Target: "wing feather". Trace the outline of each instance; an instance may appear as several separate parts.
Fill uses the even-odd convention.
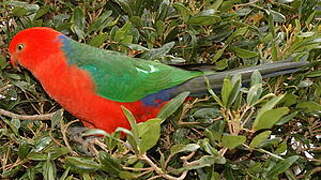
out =
[[[180,69],[156,62],[133,58],[112,51],[108,51],[96,48],[83,44],[77,42],[70,39],[65,36],[61,36],[60,38],[63,44],[62,49],[67,57],[69,65],[75,65],[89,72],[96,87],[96,93],[101,96],[108,99],[120,102],[133,102],[141,99],[147,96],[158,92],[162,90],[174,87],[188,80],[202,75],[202,72],[188,71]]]

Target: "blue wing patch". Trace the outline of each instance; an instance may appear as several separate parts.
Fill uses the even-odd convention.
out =
[[[149,106],[151,106],[156,107],[160,105],[164,102],[168,101],[174,97],[175,91],[175,87],[173,88],[162,90],[156,93],[148,95],[149,96],[144,97],[141,101],[142,101],[144,105]]]

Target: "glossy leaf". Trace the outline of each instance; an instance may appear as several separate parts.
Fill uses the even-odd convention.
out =
[[[240,136],[228,135],[224,135],[222,138],[222,145],[227,148],[229,149],[233,149],[237,147],[238,146],[242,145],[246,140],[246,138],[247,137],[243,136],[238,135]]]
[[[81,172],[87,171],[98,170],[100,167],[100,165],[91,159],[90,158],[78,157],[74,157],[68,156],[70,157],[66,157],[66,164],[71,167],[75,169],[76,170],[83,171]]]
[[[237,47],[231,47],[231,49],[236,55],[237,56],[241,58],[250,58],[257,57],[258,55],[258,53],[256,52],[241,48]]]
[[[193,152],[200,148],[200,146],[196,144],[189,144],[185,145],[181,144],[176,144],[178,145],[174,145],[173,148],[172,146],[170,150],[172,155],[182,152]]]
[[[156,118],[155,119],[151,119],[145,122],[141,123],[138,124],[138,128],[139,136],[140,140],[138,145],[140,149],[140,152],[143,153],[145,152],[154,146],[155,146],[160,136],[160,126],[162,119]]]
[[[188,96],[191,93],[187,92],[183,92],[177,96],[165,105],[162,108],[157,116],[159,118],[163,120],[161,121],[164,121],[171,115],[175,112],[176,112],[179,107],[183,104],[185,100]]]
[[[268,138],[272,132],[273,131],[265,131],[255,136],[251,142],[249,146],[252,148],[255,148],[260,146],[260,144]]]
[[[284,115],[288,114],[289,110],[287,107],[280,107],[282,108],[271,109],[266,111],[256,118],[253,124],[253,130],[256,130],[272,128],[275,123],[281,119]]]
[[[267,177],[274,177],[284,172],[290,168],[299,158],[299,156],[295,155],[290,157],[289,157],[284,160],[280,161],[268,172]]]
[[[218,16],[214,15],[200,15],[198,16],[194,16],[190,17],[188,21],[187,20],[187,24],[202,26],[203,25],[211,25],[219,22],[222,19]]]

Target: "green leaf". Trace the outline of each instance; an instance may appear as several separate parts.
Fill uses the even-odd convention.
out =
[[[225,46],[221,49],[217,50],[217,51],[213,58],[212,59],[213,62],[215,62],[222,57],[222,56],[224,52],[227,47],[228,46]],[[227,63],[226,64],[227,66]]]
[[[131,131],[128,130],[120,127],[119,126],[116,130],[116,132],[120,131],[126,133],[129,142],[136,152],[140,151],[139,150],[138,143],[139,145],[139,130],[137,125],[136,120],[134,116],[126,107],[122,106],[121,105],[122,111],[123,109],[124,114],[129,122],[129,123],[131,127]]]
[[[185,6],[184,4],[176,2],[176,3],[173,4],[173,6],[179,13],[181,15],[184,22],[187,22],[190,15],[191,15],[191,11],[186,7]]]
[[[37,12],[33,19],[34,20],[38,19],[49,12],[49,8],[50,10],[49,6],[42,6]]]
[[[256,84],[252,86],[251,87],[248,92],[246,101],[248,105],[252,106],[254,104],[258,101],[261,96],[263,90],[262,85],[263,84]]]
[[[257,70],[256,70],[252,73],[251,78],[251,86],[253,86],[257,84],[262,84],[262,77],[259,71]]]
[[[305,75],[307,77],[313,78],[316,77],[320,77],[321,75],[321,70],[315,70],[311,72],[310,72]],[[1,68],[1,64],[0,66]]]
[[[267,176],[268,177],[270,178],[275,177],[280,174],[283,173],[290,168],[293,164],[294,163],[299,159],[299,156],[295,155],[290,157],[289,157],[284,160],[279,161],[268,173]]]
[[[309,87],[313,85],[313,81],[309,79],[307,79],[300,81],[300,83],[296,86],[300,88],[305,88]]]
[[[228,98],[228,100],[227,105],[230,106],[233,104],[240,94],[242,92],[240,91],[242,86],[241,81],[242,83],[241,74],[237,74],[232,77],[232,89]]]
[[[215,157],[207,155],[205,155],[200,158],[200,159],[193,161],[187,165],[182,168],[176,169],[173,170],[174,173],[180,173],[187,170],[199,169],[204,167],[208,167],[214,164],[218,159],[220,160],[223,158],[219,157]]]
[[[71,168],[69,167],[66,168],[66,169],[60,177],[59,180],[69,180],[67,177]],[[70,177],[70,176],[69,175],[69,177]]]
[[[286,17],[282,14],[279,12],[275,12],[277,11],[270,10],[271,15],[272,13],[273,21],[275,22],[282,23],[286,21]]]
[[[16,119],[13,119],[10,121],[6,119],[3,119],[4,122],[9,126],[13,133],[17,136],[19,136],[19,132],[18,130],[20,126],[20,120]]]
[[[133,50],[138,51],[149,51],[149,49],[143,46],[136,44],[126,43],[122,43],[122,45],[127,47]]]
[[[308,113],[315,112],[321,112],[321,105],[313,101],[305,101],[307,102],[302,102],[298,104],[297,104],[296,108],[301,109],[302,109],[306,112]]]
[[[222,138],[222,134],[223,133],[219,132],[213,130],[205,129],[204,133],[210,140],[214,142],[215,141],[220,143]]]
[[[224,0],[217,0],[211,5],[211,9],[212,7],[214,10],[218,10],[219,8],[222,4]]]
[[[198,142],[198,143],[203,150],[210,154],[214,156],[218,156],[219,154],[218,150],[213,147],[210,143],[210,140],[207,138],[202,138],[204,139],[200,139]]]
[[[47,151],[44,152],[30,152],[27,156],[28,159],[36,161],[44,161],[48,159],[48,157],[47,153],[50,153],[50,160],[55,160],[60,157],[69,153],[71,151],[68,148],[64,147],[51,147],[45,150]]]
[[[201,108],[195,111],[192,116],[197,119],[211,119],[211,120],[213,119],[221,116],[220,110],[218,108],[214,107],[211,107],[207,108]]]
[[[197,15],[199,16],[194,16],[190,17],[188,21],[187,20],[187,24],[202,26],[205,25],[210,25],[220,22],[221,20],[220,16],[212,15]]]
[[[139,133],[138,127],[136,121],[135,117],[134,116],[125,106],[121,106],[123,112],[129,122],[130,125],[132,130],[131,130],[134,136],[138,139]]]
[[[227,68],[228,66],[228,59],[224,59],[217,61],[215,64],[215,70],[223,70]],[[214,60],[213,58],[212,60]]]
[[[27,157],[28,153],[29,154],[32,147],[31,145],[24,141],[20,143],[19,142],[19,146],[17,154],[19,157],[19,158],[23,160],[23,159]]]
[[[284,98],[282,99],[280,103],[282,103],[282,105],[287,107],[291,106],[295,104],[297,104],[298,98],[298,96],[293,94],[289,94],[291,93],[287,94],[286,94]]]
[[[278,145],[276,150],[273,152],[279,154],[286,152],[288,149],[287,143],[285,142],[282,143]]]
[[[240,28],[235,31],[230,35],[226,41],[227,44],[229,44],[236,38],[240,36],[244,36],[244,34],[248,31],[248,27],[243,27],[241,28]]]
[[[242,8],[240,9],[239,9],[235,12],[240,16],[245,16],[249,14],[254,10],[250,8]]]
[[[137,174],[131,173],[133,172],[126,171],[122,171],[119,173],[119,177],[122,179],[130,180],[133,179],[137,179]]]
[[[266,111],[270,110],[276,106],[284,97],[285,96],[284,94],[279,96],[274,97],[269,101],[265,103],[263,107],[259,110],[259,112],[257,116],[258,117]]]
[[[171,100],[165,105],[163,106],[157,116],[159,118],[163,120],[161,121],[164,121],[175,112],[176,112],[179,107],[183,104],[185,100],[189,95],[191,93],[187,92],[182,92],[184,93],[181,93]]]
[[[85,26],[85,16],[82,9],[78,7],[79,8],[75,8],[74,11],[71,21],[72,24],[71,29],[78,37],[80,40],[85,38],[85,34],[84,30]]]
[[[164,0],[160,3],[157,13],[157,18],[155,19],[160,20],[164,21],[164,20],[168,15],[169,7],[170,3],[169,0]]]
[[[173,155],[174,155],[181,152],[193,152],[199,149],[201,147],[197,144],[189,144],[185,145],[181,144],[176,144],[172,146],[170,150],[172,156]]]
[[[116,175],[118,175],[123,169],[120,163],[120,161],[110,155],[109,153],[101,151],[99,154],[99,159],[101,163],[101,168],[108,173]]]
[[[3,55],[0,54],[0,68],[1,70],[5,68],[8,64],[8,63]]]
[[[208,78],[205,76],[204,75],[204,80],[206,83],[208,91],[213,98],[221,107],[225,107],[225,104],[224,106],[223,102],[216,94],[211,88],[211,85]]]
[[[176,42],[169,42],[171,43],[164,44],[162,47],[154,49],[149,49],[151,50],[147,52],[143,54],[142,53],[142,58],[145,59],[150,59],[152,60],[157,59],[163,57],[174,47],[175,43]]]
[[[156,31],[158,36],[163,36],[164,34],[165,29],[166,31],[166,26],[165,22],[158,20],[155,24]]]
[[[28,10],[22,7],[15,7],[13,11],[13,14],[18,17],[25,16],[28,12]]]
[[[139,136],[140,140],[138,145],[140,149],[140,153],[144,153],[151,148],[156,145],[157,142],[160,136],[160,125],[162,120],[158,118],[154,118],[156,119],[149,119],[148,121],[144,122],[138,124],[138,128]]]
[[[44,149],[49,146],[49,145],[52,141],[51,137],[47,136],[41,136],[43,137],[39,136],[42,138],[37,139],[35,142],[33,151],[35,152],[39,152],[43,150]]]
[[[236,55],[237,56],[241,58],[250,58],[257,57],[259,54],[256,52],[241,48],[234,46],[230,47],[230,48]]]
[[[40,5],[34,4],[30,4],[26,2],[18,1],[4,1],[3,4],[5,5],[9,5],[15,7],[22,7],[26,9],[29,13],[34,13],[38,11],[40,7],[38,6]],[[1,6],[1,2],[0,4]]]
[[[243,136],[238,135],[240,136],[228,135],[224,135],[222,138],[222,145],[227,148],[229,149],[233,149],[237,147],[238,146],[242,145],[246,140],[246,138],[247,137]]]
[[[75,25],[79,28],[81,29],[79,30],[83,30],[85,26],[85,16],[82,9],[79,7],[78,7],[74,9],[73,18],[72,16],[72,21],[74,24]]]
[[[100,47],[108,38],[108,34],[106,33],[101,33],[97,35],[92,38],[88,43],[90,45],[96,47]]]
[[[63,119],[63,109],[56,111],[55,113],[50,120],[51,120],[51,125],[52,131]]]
[[[100,165],[94,161],[90,158],[80,157],[75,157],[69,156],[65,158],[66,165],[74,169],[74,170],[83,172],[86,171],[95,171],[99,169],[100,169]]]
[[[88,29],[88,33],[95,31],[98,32],[96,31],[101,31],[106,27],[107,27],[109,22],[111,22],[108,19],[112,13],[112,11],[107,11],[105,12],[101,15],[90,25]]]
[[[274,124],[279,126],[284,124],[294,119],[294,117],[300,112],[296,111],[288,115],[283,117],[277,122],[275,123],[277,124]]]
[[[72,26],[70,27],[72,31],[76,34],[79,40],[81,40],[85,38],[85,34],[83,30],[81,30],[78,26],[74,25],[70,25]]]
[[[105,131],[101,129],[89,129],[87,130],[80,135],[85,136],[92,136],[96,135],[97,137],[97,135],[106,136],[110,137],[110,134],[109,134]]]
[[[139,153],[139,146],[138,148],[139,139],[138,139],[139,137],[134,136],[132,132],[132,131],[129,130],[121,127],[118,127],[115,131],[115,133],[121,132],[126,134],[127,135],[127,139],[129,143],[135,152],[135,153]]]
[[[280,120],[281,117],[287,114],[288,114],[289,110],[287,107],[282,107],[280,108],[268,110],[258,116],[257,117],[254,122],[253,125],[252,129],[258,131],[256,130],[272,128],[275,123]]]
[[[56,179],[57,170],[54,162],[50,160],[50,153],[48,156],[48,160],[44,163],[43,167],[43,171],[42,173],[45,180],[51,180]]]
[[[133,39],[133,35],[131,33],[132,28],[132,24],[128,21],[127,23],[126,21],[126,25],[125,23],[122,28],[121,28],[115,32],[115,36],[113,38],[114,41],[122,43],[132,43]]]
[[[228,77],[224,79],[222,90],[221,94],[222,98],[222,101],[224,105],[224,107],[227,107],[229,98],[231,93],[233,89],[233,85],[230,79]]]
[[[265,131],[255,136],[251,142],[249,146],[252,148],[254,148],[259,147],[261,143],[267,139],[270,135],[272,131]]]

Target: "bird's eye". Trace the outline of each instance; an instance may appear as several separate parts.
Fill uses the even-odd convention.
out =
[[[18,44],[17,47],[18,52],[19,51],[23,50],[24,46],[23,44]]]

